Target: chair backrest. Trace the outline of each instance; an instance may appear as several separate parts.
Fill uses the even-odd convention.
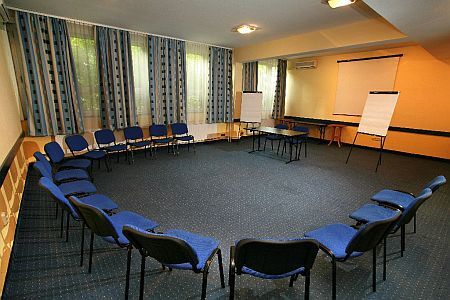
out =
[[[432,196],[433,191],[429,188],[425,188],[407,207],[403,209],[402,215],[398,221],[396,225],[396,229],[397,228],[405,224],[408,224],[416,213],[416,212],[423,203]]]
[[[163,137],[167,136],[167,129],[166,125],[160,124],[154,124],[149,127],[150,136],[160,137],[165,136]]]
[[[64,158],[64,152],[60,145],[56,142],[54,141],[48,143],[44,146],[44,150],[47,155],[50,159],[52,163],[60,163]]]
[[[188,132],[188,128],[186,123],[174,123],[172,124],[171,125],[172,134],[174,135],[180,135],[187,134]]]
[[[346,248],[347,258],[354,252],[365,252],[370,250],[380,243],[381,240],[387,235],[389,231],[401,215],[401,211],[397,211],[391,218],[384,219],[376,221],[370,222],[360,227],[357,233],[352,239],[349,243]]]
[[[440,175],[436,177],[428,183],[426,185],[424,188],[429,188],[434,192],[440,188],[438,187],[440,187],[446,183],[446,179],[445,176],[441,175]]]
[[[47,191],[55,200],[56,201],[68,211],[70,212],[75,219],[79,219],[80,218],[76,211],[72,205],[67,199],[59,188],[59,187],[54,184],[54,182],[46,177],[42,177],[39,181],[39,185]]]
[[[296,126],[292,128],[292,130],[300,132],[305,132],[309,133],[309,128],[304,126]]]
[[[50,171],[42,162],[38,161],[33,164],[33,168],[39,172],[41,176],[45,177],[52,181],[53,181],[53,176],[50,168]]]
[[[113,131],[109,129],[103,129],[95,131],[94,135],[97,143],[99,146],[102,145],[107,145],[113,143],[115,143],[115,137]]]
[[[143,133],[142,129],[138,126],[132,126],[124,129],[124,135],[126,140],[133,140],[142,139],[143,137]]]
[[[52,171],[52,167],[50,163],[47,159],[41,152],[38,151],[33,154],[37,162],[41,162],[47,170],[48,169],[51,173]]]
[[[288,129],[288,125],[286,124],[278,124],[274,126],[276,127],[274,128],[281,129]]]
[[[112,236],[116,241],[118,238],[118,234],[115,229],[108,215],[102,210],[98,208],[84,203],[80,201],[77,197],[72,196],[68,198],[70,202],[75,207],[77,211],[83,218],[88,227],[97,235],[103,237]]]
[[[81,135],[70,135],[65,138],[65,142],[69,148],[71,152],[82,151],[88,149],[88,145],[89,145],[85,138]]]
[[[243,239],[238,242],[235,249],[235,262],[237,274],[241,274],[241,270],[244,266],[261,273],[269,275],[281,275],[293,271],[302,267],[309,271],[312,267],[319,249],[317,241],[310,239],[301,239],[280,241],[274,240]]]
[[[144,255],[149,256],[164,264],[178,264],[187,263],[191,264],[194,271],[197,271],[196,267],[199,261],[196,254],[186,241],[176,237],[171,236],[167,234],[160,234],[152,233],[130,225],[125,225],[122,230],[123,233],[134,247],[138,249]]]

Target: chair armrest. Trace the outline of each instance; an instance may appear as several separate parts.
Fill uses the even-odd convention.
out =
[[[399,192],[405,194],[407,194],[415,198],[416,196],[412,193],[400,190],[393,189],[395,190],[393,191]]]

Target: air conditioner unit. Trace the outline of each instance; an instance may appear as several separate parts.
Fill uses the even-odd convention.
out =
[[[317,60],[312,60],[308,61],[304,61],[296,62],[295,65],[295,69],[315,69],[317,66]]]
[[[11,23],[11,20],[8,14],[6,7],[2,4],[0,4],[0,21],[2,24]]]

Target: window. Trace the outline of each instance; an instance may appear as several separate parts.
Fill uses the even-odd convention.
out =
[[[262,119],[268,119],[272,118],[272,114],[275,94],[277,77],[277,60],[267,60],[263,61],[258,61],[258,86],[257,90],[262,91],[263,95],[262,112]]]
[[[151,113],[149,87],[148,57],[148,40],[147,36],[132,33],[131,36],[131,44],[133,67],[135,98],[138,122],[139,126],[149,126],[151,123]]]
[[[206,113],[208,98],[209,63],[209,46],[187,42],[186,45],[186,71],[187,93],[187,122],[190,124],[203,124],[206,120]]]

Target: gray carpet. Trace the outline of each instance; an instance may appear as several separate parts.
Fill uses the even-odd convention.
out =
[[[378,153],[370,150],[355,149],[348,166],[344,162],[349,149],[310,143],[308,157],[287,165],[269,153],[247,154],[251,144],[249,140],[236,143],[221,142],[197,145],[197,153],[189,152],[184,147],[177,158],[160,149],[156,158],[144,158],[142,153],[137,154],[135,164],[113,163],[113,171],[95,170],[95,184],[100,192],[109,196],[117,202],[122,210],[135,211],[162,224],[160,231],[177,228],[213,237],[221,241],[226,279],[228,278],[229,246],[241,238],[300,237],[306,232],[327,224],[339,222],[351,224],[348,214],[370,201],[371,195],[384,188],[393,188],[416,192],[433,177],[442,174],[450,178],[450,163],[386,153],[378,173],[374,173]],[[117,299],[123,297],[125,279],[126,251],[110,245],[99,238],[96,239],[92,274],[87,274],[87,267],[78,267],[81,225],[72,221],[69,243],[59,237],[59,220],[54,220],[54,203],[37,185],[38,175],[33,171],[29,171],[8,278],[3,294],[5,298]],[[420,208],[418,215],[418,233],[412,234],[412,225],[407,227],[405,257],[399,258],[400,240],[397,235],[388,238],[388,279],[383,283],[381,275],[382,252],[379,250],[378,284],[376,293],[371,293],[371,255],[364,255],[344,264],[338,264],[337,283],[338,299],[442,299],[450,297],[450,185],[446,185],[434,194],[432,198]],[[188,271],[162,271],[158,263],[147,258],[145,297],[149,299],[197,299],[201,293],[201,275]],[[292,289],[288,287],[288,279],[269,281],[244,275],[237,278],[237,299],[291,299],[303,297],[304,281],[300,277]],[[331,265],[325,256],[319,253],[311,275],[311,299],[331,299]],[[227,299],[229,288],[221,289],[216,259],[211,267],[207,295],[211,299]],[[140,256],[133,251],[130,297],[135,300],[138,296]]]

